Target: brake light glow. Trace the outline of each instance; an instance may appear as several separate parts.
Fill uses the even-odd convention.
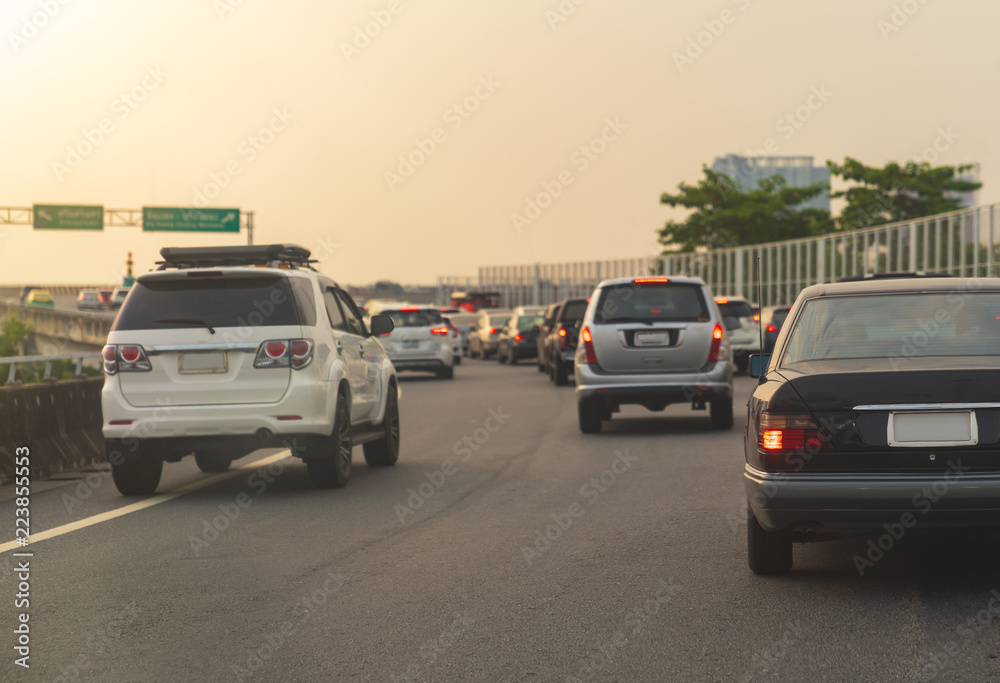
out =
[[[522,337],[520,334],[516,334],[518,335],[515,335],[514,340],[518,342],[522,341]]]
[[[420,310],[419,308],[415,307],[405,307],[400,309],[402,313],[403,312],[415,312]]]
[[[715,302],[717,303],[715,304],[728,304],[729,300],[725,298],[716,298]]]
[[[567,332],[565,328],[560,328],[558,332],[558,336],[563,337],[567,336]]]
[[[767,332],[772,332],[772,333],[777,331],[777,327],[776,329],[775,326],[771,325],[768,325],[766,329]]]
[[[450,329],[446,326],[442,326],[431,329],[431,335],[445,335],[449,334]]]
[[[708,362],[717,362],[723,358],[728,350],[728,346],[724,344],[724,332],[722,326],[717,322],[713,329],[711,345],[708,358]]]
[[[633,284],[663,283],[669,283],[669,278],[663,277],[654,277],[650,278],[637,278],[633,280]]]
[[[581,360],[585,360],[586,363],[592,365],[597,365],[597,360],[595,351],[593,345],[593,340],[591,332],[588,327],[584,327],[581,333],[581,339],[583,343],[584,354]]]
[[[497,328],[493,327],[490,330],[490,334],[492,335],[496,335],[497,333]]]
[[[816,450],[825,450],[833,448],[821,433],[818,426],[809,414],[773,414],[765,411],[761,413],[758,422],[758,445],[762,452],[773,454],[805,449]]]
[[[760,320],[760,316],[759,314],[755,314],[753,315],[753,319],[755,322],[759,322]]]

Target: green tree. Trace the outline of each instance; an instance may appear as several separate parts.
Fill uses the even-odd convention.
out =
[[[851,184],[850,188],[831,194],[831,198],[844,198],[847,204],[838,218],[838,227],[844,231],[887,223],[908,220],[960,209],[960,199],[952,194],[970,192],[981,188],[981,183],[962,180],[957,176],[971,169],[972,165],[932,167],[928,162],[909,162],[904,165],[892,162],[881,168],[869,167],[847,156],[842,165],[828,160],[827,165],[832,174]]]
[[[3,330],[0,334],[0,357],[11,357],[20,355],[22,345],[32,330],[29,324],[19,320],[11,313],[3,326]]]
[[[789,187],[780,175],[759,181],[756,188],[744,190],[730,177],[703,166],[704,178],[695,185],[679,184],[677,194],[662,193],[660,203],[692,209],[692,213],[683,221],[669,220],[659,232],[659,242],[666,247],[679,246],[682,251],[692,251],[699,247],[718,248],[747,245],[823,234],[832,231],[835,227],[828,211],[811,208],[798,208],[803,203],[830,189],[826,182],[803,187]]]

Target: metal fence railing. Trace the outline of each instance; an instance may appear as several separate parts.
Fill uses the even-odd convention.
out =
[[[17,371],[19,366],[30,366],[34,368],[40,367],[44,364],[42,379],[47,380],[51,379],[52,367],[53,362],[63,360],[75,360],[74,378],[83,377],[84,360],[102,358],[102,352],[83,352],[78,353],[51,355],[44,355],[13,357],[0,357],[0,377],[4,377],[4,366],[8,366],[6,373],[6,384],[11,384],[17,381]]]
[[[452,291],[474,288],[501,292],[503,307],[549,303],[563,298],[589,296],[598,282],[608,278],[647,275],[689,275],[701,277],[717,295],[744,296],[753,301],[758,300],[756,264],[760,263],[763,306],[790,304],[804,287],[818,283],[831,282],[844,277],[896,271],[931,271],[968,276],[996,276],[998,260],[996,225],[997,203],[896,223],[814,237],[731,248],[675,253],[635,259],[603,260],[570,263],[480,267],[477,278],[438,278],[439,299],[445,302]]]

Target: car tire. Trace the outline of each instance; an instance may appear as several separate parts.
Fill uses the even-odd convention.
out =
[[[732,428],[734,423],[732,397],[714,399],[710,401],[710,416],[712,428],[718,430],[728,430]]]
[[[749,364],[749,356],[744,355],[739,357],[735,359],[736,369],[737,374],[743,374],[747,372]]]
[[[778,575],[790,573],[793,565],[793,551],[791,538],[787,533],[779,532],[768,532],[762,528],[751,511],[747,517],[747,539],[748,561],[749,568],[757,575]]]
[[[454,375],[454,371],[453,367],[449,367],[442,370],[440,370],[436,373],[439,378],[446,379],[453,379]]]
[[[395,465],[398,459],[400,440],[400,424],[398,406],[398,393],[395,385],[390,385],[384,418],[382,424],[384,435],[381,439],[363,444],[363,450],[365,461],[369,467],[385,467]]]
[[[497,359],[499,364],[505,364],[506,362],[505,356],[504,355],[501,349],[498,345],[497,355]]]
[[[539,373],[545,373],[546,369],[545,365],[543,361],[539,360],[537,363],[537,369]]]
[[[216,473],[228,471],[233,459],[224,453],[209,451],[195,452],[195,460],[199,470],[205,473]]]
[[[554,375],[553,380],[556,386],[566,386],[568,382],[568,376],[563,361],[557,361],[554,366]]]
[[[517,365],[517,358],[516,351],[511,350],[508,355],[508,361],[510,365]]]
[[[578,403],[578,418],[580,431],[585,434],[594,434],[601,432],[604,412],[598,404],[593,401],[582,401]]]
[[[158,457],[144,457],[140,454],[138,458],[125,462],[111,465],[112,478],[117,489],[123,496],[137,496],[150,495],[154,493],[159,484],[162,472],[162,460]]]
[[[332,451],[317,457],[305,457],[309,477],[313,485],[318,488],[342,488],[350,480],[353,445],[351,434],[350,411],[346,395],[342,392],[338,395],[336,411],[336,422],[333,434],[329,437],[321,438],[316,447],[320,450]]]

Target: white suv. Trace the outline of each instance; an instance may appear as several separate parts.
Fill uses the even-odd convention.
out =
[[[291,244],[238,247],[164,248],[158,270],[138,277],[118,315],[103,351],[106,377],[102,393],[103,431],[115,485],[123,495],[148,495],[158,487],[163,461],[174,462],[193,452],[200,469],[207,472],[225,471],[232,460],[264,447],[285,447],[305,461],[311,481],[318,487],[343,487],[350,477],[353,446],[363,444],[367,465],[377,467],[395,465],[399,447],[398,395],[394,367],[375,336],[392,331],[392,320],[375,315],[370,333],[351,297],[332,281],[312,269],[309,251]]]

